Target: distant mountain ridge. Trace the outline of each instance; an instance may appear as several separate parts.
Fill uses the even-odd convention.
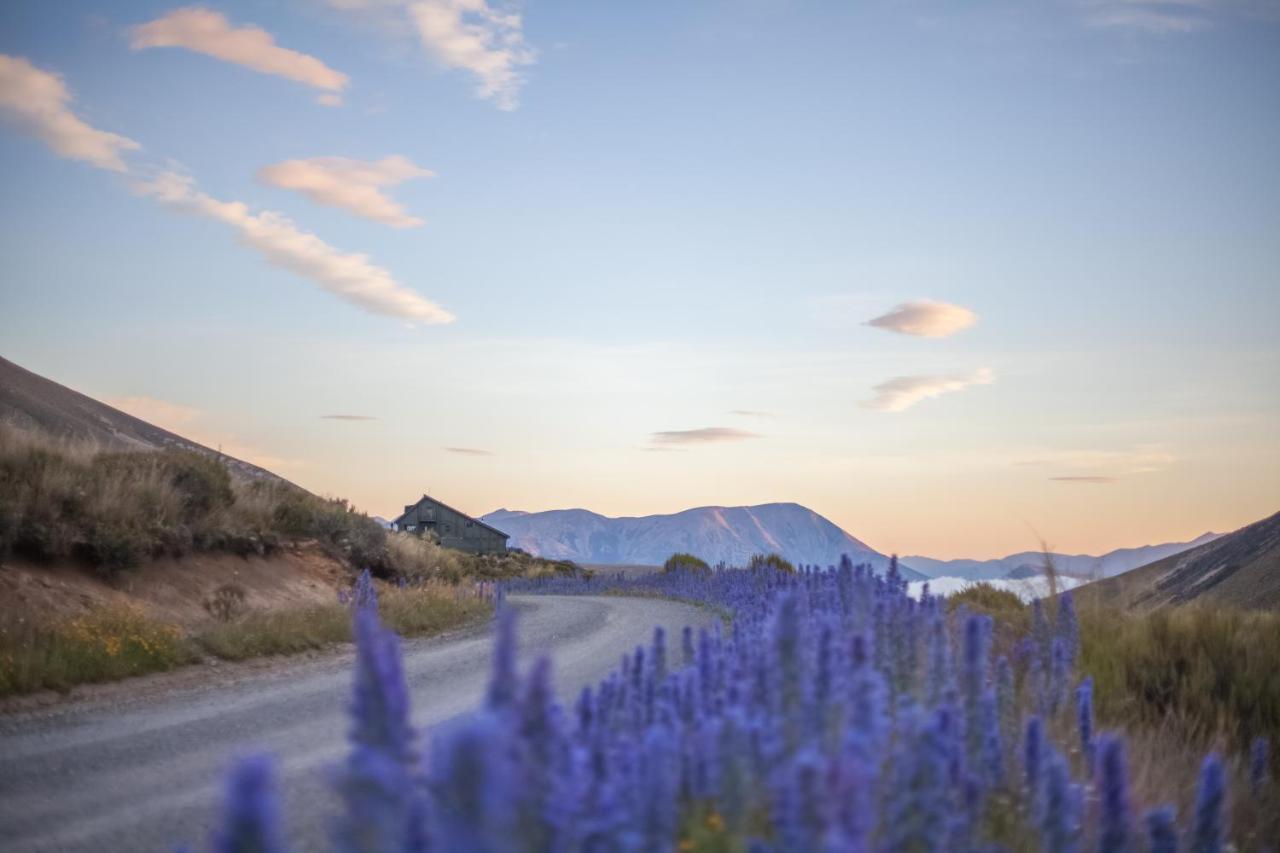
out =
[[[1062,574],[1083,578],[1101,578],[1112,577],[1150,563],[1200,546],[1218,539],[1222,534],[1208,532],[1188,542],[1162,544],[1118,549],[1099,556],[1049,553],[1056,571]],[[974,581],[1029,577],[1043,573],[1045,553],[1037,551],[1026,551],[990,560],[974,560],[968,559],[938,560],[921,556],[907,556],[902,558],[903,562],[931,577],[957,577]]]
[[[1190,603],[1222,604],[1259,609],[1280,610],[1280,513],[1271,516],[1182,553],[1169,556],[1120,575],[1081,587],[1077,594],[1124,606],[1143,609]]]
[[[674,552],[692,553],[712,564],[744,565],[753,553],[777,552],[793,562],[826,566],[837,564],[845,553],[856,563],[868,563],[879,572],[887,568],[890,560],[819,514],[796,503],[773,503],[753,506],[692,508],[681,512],[637,517],[608,517],[583,509],[525,512],[500,509],[480,519],[511,535],[511,545],[540,556],[589,564],[661,565]],[[911,580],[924,580],[924,576],[903,566],[903,574]]]

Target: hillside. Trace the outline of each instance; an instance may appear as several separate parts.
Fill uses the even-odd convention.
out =
[[[1118,549],[1099,555],[1048,553],[1058,573],[1082,578],[1111,577],[1169,556],[1180,553],[1212,541],[1221,535],[1209,532],[1187,542],[1162,544]],[[957,577],[969,580],[987,580],[1028,577],[1042,573],[1046,555],[1039,551],[1026,551],[988,560],[959,559],[939,560],[921,556],[907,556],[902,558],[903,562],[931,577]]]
[[[791,502],[739,507],[700,507],[672,514],[611,518],[579,508],[532,513],[499,509],[482,519],[511,535],[511,545],[542,556],[588,564],[659,565],[675,551],[696,554],[711,564],[743,565],[753,553],[778,552],[793,562],[826,566],[836,564],[845,553],[856,563],[868,563],[882,571],[890,560],[816,512]],[[903,573],[914,581],[924,577],[904,567]]]
[[[209,448],[149,423],[36,374],[0,357],[0,420],[22,429],[57,438],[91,443],[108,450],[153,450],[176,448],[220,456],[233,472],[254,479],[282,480],[278,475],[246,462],[219,453]]]
[[[1197,602],[1227,604],[1256,609],[1280,609],[1280,512],[1272,516],[1183,553],[1167,557],[1115,577],[1093,583],[1081,588],[1080,594],[1134,608],[1148,608]]]

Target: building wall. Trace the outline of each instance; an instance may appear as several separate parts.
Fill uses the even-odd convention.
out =
[[[430,532],[437,536],[442,546],[472,553],[499,553],[507,551],[506,536],[495,533],[467,516],[428,499],[424,499],[410,509],[406,507],[406,516],[400,520],[402,529],[419,534]]]

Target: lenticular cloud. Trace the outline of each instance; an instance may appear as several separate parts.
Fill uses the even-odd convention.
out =
[[[887,313],[868,321],[868,325],[903,334],[927,337],[946,337],[973,326],[977,320],[977,315],[971,310],[958,305],[930,300],[917,300],[900,304]]]

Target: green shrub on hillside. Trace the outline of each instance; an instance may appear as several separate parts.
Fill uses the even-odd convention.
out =
[[[663,572],[683,571],[694,572],[711,572],[710,566],[702,559],[694,555],[686,553],[674,553],[666,560],[662,568]]]
[[[792,573],[796,571],[794,565],[775,552],[768,554],[756,554],[751,557],[746,568],[752,571],[760,571],[766,569],[772,569]]]

